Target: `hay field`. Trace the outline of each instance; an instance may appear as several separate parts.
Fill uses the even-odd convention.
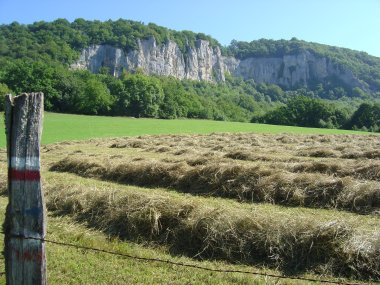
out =
[[[380,141],[376,135],[305,135],[234,133],[215,134],[205,135],[154,135],[50,144],[42,147],[43,174],[48,211],[56,216],[67,216],[92,229],[99,230],[111,237],[166,249],[173,256],[187,256],[197,260],[218,260],[232,264],[239,264],[279,270],[283,274],[296,275],[313,274],[326,277],[339,277],[369,281],[380,281]]]
[[[299,206],[315,208],[335,208],[365,214],[379,214],[380,200],[380,141],[377,136],[333,135],[271,135],[249,134],[212,134],[210,135],[166,135],[91,141],[87,143],[68,143],[64,146],[60,145],[51,145],[46,147],[47,152],[54,148],[63,155],[59,161],[55,161],[49,170],[74,173],[86,177],[145,187],[162,187],[196,195],[230,198],[243,202],[262,202],[290,206]]]

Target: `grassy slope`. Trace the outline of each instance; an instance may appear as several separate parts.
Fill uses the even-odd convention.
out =
[[[207,120],[170,120],[148,119],[140,119],[117,117],[111,117],[89,116],[51,113],[45,113],[45,119],[42,143],[47,144],[55,142],[70,140],[80,140],[92,138],[107,137],[134,136],[146,134],[166,134],[201,133],[203,134],[215,132],[246,132],[269,133],[292,133],[315,134],[358,134],[361,132],[339,130],[293,127],[246,123],[230,122],[223,122]],[[4,131],[0,131],[0,147],[5,147],[5,136]],[[4,123],[2,119],[0,123],[0,128],[4,130]]]

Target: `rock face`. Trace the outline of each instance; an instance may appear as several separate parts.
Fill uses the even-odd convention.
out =
[[[253,79],[257,82],[273,83],[284,87],[288,89],[298,87],[308,87],[311,82],[322,82],[328,78],[342,81],[346,85],[352,88],[357,87],[366,88],[365,84],[356,78],[349,69],[336,64],[327,58],[316,55],[308,51],[304,51],[294,55],[285,55],[281,57],[257,58],[248,58],[243,60],[229,59],[225,60],[226,68],[233,76],[240,76],[246,79]]]
[[[138,40],[138,49],[126,53],[122,50],[108,45],[94,45],[82,51],[79,61],[72,65],[72,68],[81,69],[88,69],[96,74],[102,66],[107,67],[114,76],[119,76],[123,70],[130,71],[140,69],[145,73],[151,75],[173,76],[179,79],[186,79],[212,81],[225,81],[224,72],[247,79],[252,79],[259,83],[263,82],[277,84],[287,89],[309,86],[311,82],[320,82],[329,78],[334,78],[341,81],[351,88],[356,87],[367,89],[366,84],[355,77],[348,68],[336,64],[327,58],[316,55],[308,51],[303,51],[294,55],[286,55],[279,57],[254,57],[241,60],[231,57],[223,57],[219,48],[211,47],[208,41],[198,40],[193,47],[188,46],[186,52],[183,53],[175,42],[169,41],[161,45],[157,45],[156,40],[152,37],[145,40]]]
[[[199,40],[195,43],[195,47],[187,47],[186,53],[182,53],[178,46],[175,42],[170,41],[160,46],[157,45],[155,39],[152,37],[146,40],[138,40],[138,49],[127,53],[118,48],[106,45],[95,45],[83,50],[80,57],[79,61],[72,66],[73,68],[84,69],[88,69],[93,72],[97,73],[102,66],[106,67],[116,76],[120,75],[123,70],[132,71],[137,69],[141,69],[147,74],[153,74],[165,76],[172,76],[181,79],[187,79],[211,81],[224,81],[224,63],[223,65],[220,49],[210,47],[208,41]]]

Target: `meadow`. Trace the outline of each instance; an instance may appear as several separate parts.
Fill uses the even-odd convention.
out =
[[[380,142],[377,135],[353,132],[345,133],[333,130],[294,128],[251,124],[188,120],[160,120],[87,117],[46,113],[43,140],[52,142],[41,147],[43,183],[48,214],[48,238],[83,245],[113,250],[144,257],[155,257],[204,266],[262,272],[292,276],[340,280],[346,282],[380,282]],[[315,284],[309,282],[236,274],[213,273],[166,264],[144,262],[48,245],[48,269],[50,284],[224,284]],[[6,151],[0,147],[0,190],[6,194]],[[90,127],[96,132],[106,128],[111,138],[91,138]],[[6,197],[0,198],[0,207],[5,211]],[[62,137],[66,131],[76,137]],[[330,130],[333,134],[319,133]]]
[[[93,138],[118,137],[125,136],[133,136],[155,134],[205,134],[215,132],[245,132],[268,133],[290,133],[313,134],[358,134],[361,132],[341,130],[293,127],[259,124],[232,122],[226,122],[207,120],[193,120],[187,119],[167,120],[138,118],[91,116],[77,115],[53,113],[45,112],[43,128],[42,144],[48,144],[62,141],[81,140]],[[5,147],[5,135],[4,131],[0,131],[0,147]],[[4,122],[0,119],[0,130],[4,129]]]

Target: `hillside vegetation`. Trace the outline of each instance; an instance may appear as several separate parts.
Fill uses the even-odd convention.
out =
[[[347,66],[357,75],[371,86],[373,90],[380,90],[380,59],[361,52],[314,43],[307,42],[294,38],[290,40],[270,40],[264,39],[248,42],[234,40],[227,48],[222,46],[210,36],[202,33],[196,33],[189,31],[176,31],[151,23],[146,25],[140,22],[120,19],[116,21],[89,21],[82,19],[77,19],[71,23],[64,19],[58,19],[52,22],[36,22],[30,25],[21,25],[15,22],[9,25],[1,25],[0,30],[0,55],[9,58],[14,58],[50,59],[59,61],[66,64],[71,63],[77,59],[80,50],[94,44],[107,44],[121,48],[127,51],[137,48],[137,39],[143,39],[153,36],[159,45],[169,40],[174,40],[184,52],[187,46],[194,46],[196,39],[208,40],[212,47],[218,46],[224,55],[231,55],[241,59],[251,57],[272,57],[298,53],[302,50],[308,50],[322,56],[326,56],[337,63]]]
[[[168,119],[179,118],[192,118],[248,122],[265,115],[262,119],[253,120],[266,123],[288,124],[290,119],[267,119],[273,115],[272,111],[285,105],[294,97],[303,96],[314,98],[335,99],[327,104],[332,111],[327,117],[312,111],[309,115],[317,118],[313,124],[298,124],[297,120],[290,124],[311,127],[360,129],[378,131],[380,123],[376,112],[364,107],[360,110],[362,115],[352,116],[361,104],[372,104],[374,99],[379,97],[380,83],[380,59],[362,52],[301,41],[296,39],[275,41],[265,39],[250,42],[232,41],[229,46],[223,47],[214,39],[204,34],[187,31],[175,31],[152,24],[123,20],[101,22],[78,19],[71,23],[63,18],[52,22],[38,22],[28,25],[14,23],[0,26],[0,96],[9,93],[18,94],[22,92],[41,91],[45,93],[45,109],[49,111],[84,114],[162,118]],[[181,80],[175,78],[144,75],[140,69],[132,73],[123,73],[119,79],[111,76],[106,68],[101,69],[99,74],[93,74],[87,71],[70,70],[69,66],[79,58],[80,50],[94,44],[108,44],[128,51],[136,48],[137,39],[144,39],[153,36],[159,45],[169,40],[175,41],[183,52],[200,39],[209,41],[212,47],[219,47],[224,55],[243,59],[249,57],[273,57],[296,53],[305,50],[326,58],[340,66],[348,67],[356,76],[368,86],[368,90],[363,90],[357,87],[350,89],[339,81],[315,82],[309,89],[285,90],[276,85],[256,82],[226,75],[226,81],[217,83]],[[0,100],[0,112],[3,108],[3,100]],[[352,118],[361,117],[362,119],[352,122]]]

